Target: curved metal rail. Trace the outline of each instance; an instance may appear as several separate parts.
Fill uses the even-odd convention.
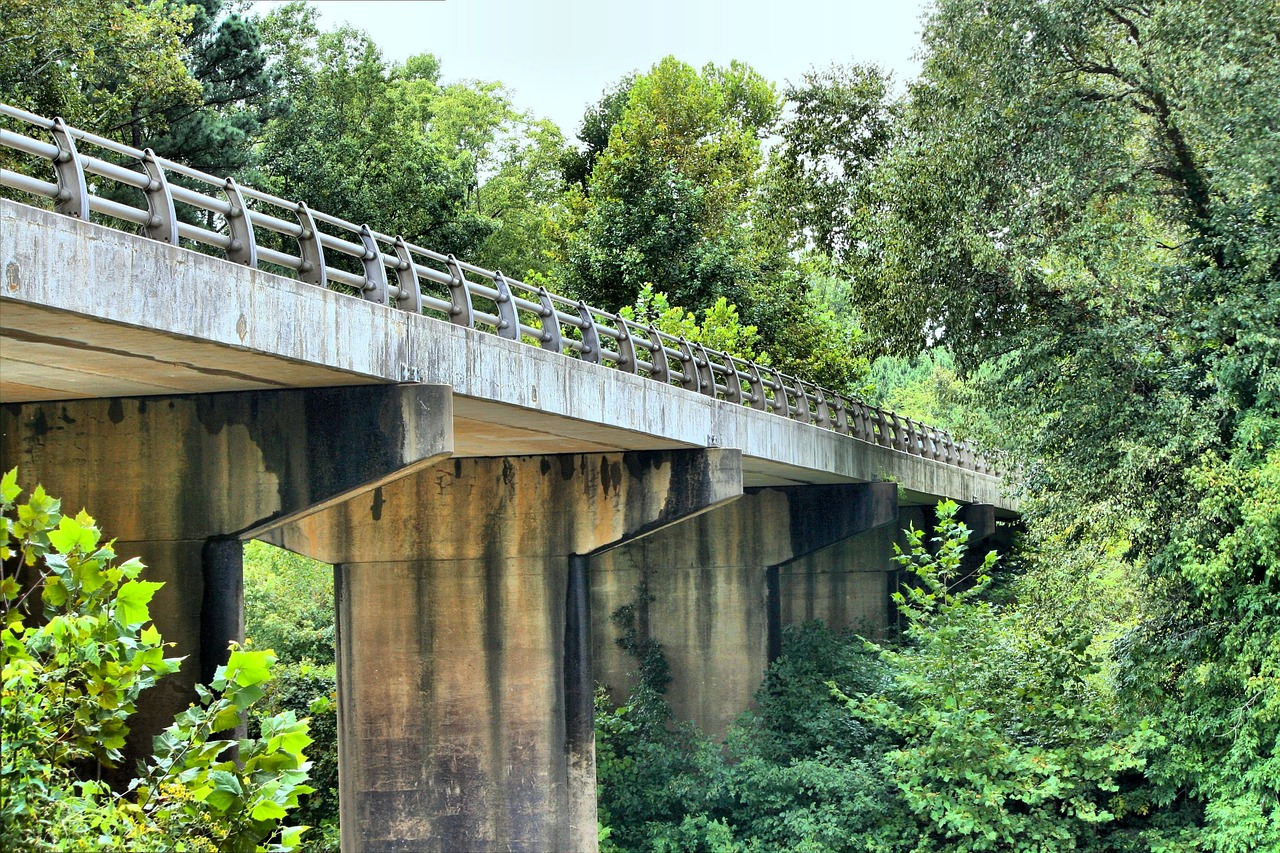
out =
[[[25,172],[0,168],[0,186],[53,201],[57,213],[103,223],[175,245],[216,250],[235,263],[268,269],[390,307],[431,316],[559,353],[848,435],[856,439],[983,474],[997,474],[993,464],[970,443],[955,440],[946,432],[756,363],[706,347],[458,259],[247,186],[202,172],[160,156],[0,103],[0,115],[45,131],[49,142],[0,128],[0,146],[25,156]],[[134,189],[133,194],[111,187],[98,179]],[[29,174],[43,168],[52,182]],[[134,205],[118,199],[131,194]]]

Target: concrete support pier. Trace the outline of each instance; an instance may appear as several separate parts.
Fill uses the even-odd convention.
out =
[[[24,489],[40,483],[71,513],[86,507],[123,558],[139,556],[148,567],[144,578],[165,583],[152,602],[151,613],[165,640],[177,644],[171,653],[186,658],[180,671],[143,695],[126,750],[126,768],[151,751],[151,739],[195,698],[194,685],[224,663],[229,641],[243,641],[241,539],[258,527],[301,516],[452,453],[452,395],[448,386],[383,385],[9,404],[0,407],[0,468],[19,467]]]
[[[337,566],[342,846],[351,851],[593,850],[597,847],[587,556],[733,500],[742,494],[740,453],[735,450],[678,451],[455,459],[431,466],[360,497],[279,527],[263,538]]]
[[[777,655],[782,624],[820,617],[836,627],[884,627],[887,616],[894,522],[897,518],[897,490],[893,483],[750,488],[740,500],[645,539],[599,555],[592,560],[593,649],[597,680],[610,685],[617,700],[633,688],[636,662],[614,643],[620,629],[608,618],[619,606],[638,604],[637,627],[643,637],[661,642],[674,676],[667,695],[679,720],[692,720],[712,736],[722,737],[734,717],[749,707],[771,655]],[[637,597],[640,589],[647,591],[648,601]]]

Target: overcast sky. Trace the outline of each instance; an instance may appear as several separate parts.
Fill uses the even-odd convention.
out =
[[[313,0],[325,29],[347,22],[368,32],[390,61],[428,51],[440,58],[445,79],[501,80],[513,93],[516,107],[553,120],[572,138],[586,106],[596,101],[604,88],[631,71],[645,70],[668,54],[696,66],[740,59],[777,84],[797,79],[809,68],[837,62],[874,62],[894,72],[899,82],[918,73],[917,53],[923,0],[649,0],[640,3],[594,0]],[[280,3],[254,3],[262,11]]]

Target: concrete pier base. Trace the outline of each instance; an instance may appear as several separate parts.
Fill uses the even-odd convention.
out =
[[[352,851],[595,850],[597,843],[586,555],[649,534],[741,495],[740,454],[735,450],[692,451],[457,459],[434,465],[360,497],[275,529],[265,539],[337,566],[342,846]]]
[[[19,467],[24,488],[40,483],[72,513],[84,507],[93,515],[122,558],[139,556],[147,566],[146,579],[164,582],[150,606],[154,621],[175,655],[186,657],[181,670],[142,696],[126,750],[126,768],[151,751],[151,739],[195,698],[194,685],[224,663],[229,641],[243,641],[241,539],[256,528],[300,516],[444,456],[452,451],[452,396],[448,386],[383,386],[351,387],[10,404],[0,407],[0,468]]]
[[[599,555],[592,562],[593,649],[597,680],[608,685],[619,702],[634,687],[636,662],[614,643],[620,629],[607,618],[621,606],[634,603],[639,607],[637,629],[662,644],[674,678],[666,693],[678,719],[695,721],[706,733],[721,738],[735,716],[748,708],[771,656],[778,652],[782,624],[821,617],[834,626],[882,629],[886,623],[893,520],[897,518],[896,486],[890,483],[750,489],[740,500],[645,539]]]

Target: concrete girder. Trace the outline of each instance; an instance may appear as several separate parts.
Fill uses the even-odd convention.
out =
[[[957,520],[965,524],[970,531],[969,543],[971,548],[988,539],[996,533],[996,507],[990,504],[972,503],[961,507],[957,514]]]
[[[336,565],[342,830],[344,850],[594,850],[597,837],[586,555],[644,536],[741,496],[741,455],[736,449],[452,459],[271,531],[266,539]]]

